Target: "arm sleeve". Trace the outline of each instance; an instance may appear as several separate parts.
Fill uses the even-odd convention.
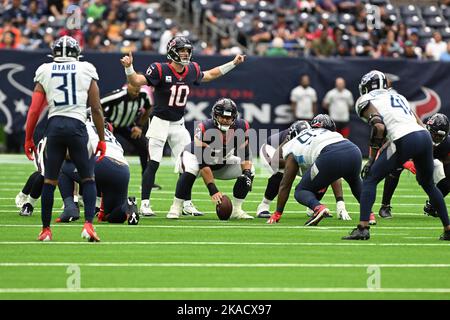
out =
[[[162,72],[161,65],[153,62],[147,70],[144,76],[145,76],[148,85],[151,86],[157,86],[161,81],[162,76]]]

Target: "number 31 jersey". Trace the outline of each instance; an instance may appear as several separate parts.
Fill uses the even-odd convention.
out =
[[[382,117],[387,130],[387,140],[394,141],[414,131],[427,130],[418,124],[408,102],[405,97],[392,91],[381,89],[379,90],[374,90],[360,97],[357,101],[355,107],[357,113],[364,121],[365,119],[361,116],[362,112],[369,102],[374,106]]]
[[[154,107],[152,115],[164,120],[173,121],[178,121],[183,117],[191,85],[199,85],[203,76],[203,74],[198,64],[193,62],[185,66],[183,73],[176,72],[174,68],[168,63],[153,63],[147,70],[145,75],[148,85],[155,88],[153,93],[154,97]]]
[[[311,129],[303,130],[299,135],[292,139],[283,146],[282,149],[283,158],[286,159],[291,154],[293,155],[302,171],[306,171],[315,161],[324,147],[331,144],[346,140],[340,133],[321,128],[315,128]]]
[[[92,80],[99,80],[97,72],[95,68],[91,63],[84,61],[75,61],[71,62],[66,62],[58,63],[54,62],[42,64],[37,70],[33,81],[40,83],[44,89],[49,108],[48,118],[55,116],[64,116],[78,119],[84,123],[86,120],[86,112],[88,95],[88,91]]]

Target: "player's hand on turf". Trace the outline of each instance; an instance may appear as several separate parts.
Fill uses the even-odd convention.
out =
[[[36,151],[36,148],[33,140],[26,140],[24,146],[25,153],[28,159],[30,160],[34,160],[33,153],[37,152]]]
[[[120,61],[121,61],[122,65],[125,67],[130,67],[132,65],[133,61],[133,59],[132,52],[130,51],[127,56],[122,57]]]
[[[404,168],[410,171],[411,173],[416,174],[416,169],[413,161],[409,160],[411,161],[407,161],[403,164],[403,168]]]
[[[219,192],[215,193],[215,194],[211,196],[212,201],[217,205],[217,204],[221,204],[223,195],[221,192]]]
[[[139,139],[142,135],[142,129],[137,126],[134,126],[131,130],[131,138],[134,139]]]
[[[105,157],[106,149],[106,142],[104,141],[99,141],[97,145],[96,152],[95,150],[95,155],[97,155],[100,151],[100,154],[97,160],[97,162],[99,162]]]
[[[361,172],[361,178],[364,180],[368,175],[370,171],[372,165],[374,161],[374,159],[369,159],[365,165],[364,166]]]
[[[244,62],[246,57],[246,55],[241,55],[239,54],[234,58],[233,63],[236,65],[238,65]]]
[[[271,216],[267,221],[266,223],[269,224],[273,224],[278,223],[281,218],[281,214],[277,212],[275,212],[275,213],[271,215]]]

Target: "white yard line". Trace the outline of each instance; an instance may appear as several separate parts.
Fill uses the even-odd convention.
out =
[[[270,293],[274,292],[289,293],[450,293],[450,288],[382,288],[378,289],[362,288],[312,288],[278,287],[259,287],[255,288],[235,287],[225,288],[203,287],[194,287],[190,288],[186,287],[171,287],[161,288],[156,287],[152,288],[81,288],[77,289],[59,288],[1,288],[0,293],[125,293],[182,293],[186,292],[205,293]]]
[[[342,242],[331,243],[309,242],[239,242],[217,241],[194,241],[190,242],[176,241],[128,241],[130,242],[120,241],[104,242],[92,243],[80,241],[69,241],[63,242],[53,241],[49,242],[31,241],[0,241],[0,245],[46,245],[50,246],[55,245],[90,245],[103,246],[112,245],[117,246],[132,245],[155,245],[159,246],[166,245],[183,245],[196,246],[200,245],[213,246],[263,246],[267,247],[274,246],[291,246],[312,246],[316,247],[325,246],[342,246],[349,247],[353,246],[390,247],[396,246],[403,247],[423,247],[427,246],[440,247],[449,247],[450,243],[446,243],[442,242],[438,243],[378,243],[359,241],[354,242],[342,240]]]
[[[332,264],[296,263],[110,263],[104,262],[88,263],[66,262],[43,263],[37,262],[0,262],[0,267],[65,267],[73,265],[76,265],[80,267],[135,267],[181,267],[204,268],[365,268],[374,266],[382,268],[450,268],[450,264],[375,264],[343,264],[336,263]]]

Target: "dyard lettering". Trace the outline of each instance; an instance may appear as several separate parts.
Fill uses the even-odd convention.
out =
[[[187,305],[188,304],[184,304],[184,306],[182,306],[178,307],[177,314],[180,315],[197,315],[204,316],[205,318],[209,317],[211,310],[212,307],[208,307],[196,306],[192,307]]]

